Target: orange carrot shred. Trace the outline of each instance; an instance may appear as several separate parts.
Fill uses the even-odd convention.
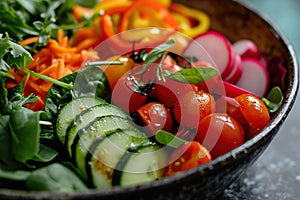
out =
[[[38,37],[32,37],[28,38],[24,40],[19,43],[21,46],[25,46],[30,44],[35,43],[38,41]]]

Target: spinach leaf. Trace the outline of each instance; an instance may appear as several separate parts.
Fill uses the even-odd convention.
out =
[[[34,112],[24,107],[18,107],[20,108],[14,109],[10,115],[10,129],[12,136],[12,153],[17,161],[24,163],[33,157],[37,153],[39,145],[39,135],[40,133],[39,118],[40,112]]]
[[[68,75],[60,79],[59,81],[67,83],[73,85],[73,89],[69,90],[57,85],[53,85],[50,89],[47,94],[45,107],[45,111],[48,115],[49,119],[55,119],[59,111],[63,106],[74,98],[77,98],[83,96],[96,96],[101,98],[109,102],[110,100],[110,88],[106,77],[104,73],[100,68],[96,67],[88,67]]]
[[[32,172],[29,176],[26,181],[26,185],[28,189],[38,191],[43,191],[48,190],[46,191],[62,192],[83,191],[88,190],[86,186],[78,176],[72,171],[68,168],[58,163],[54,163],[44,167],[43,167]]]

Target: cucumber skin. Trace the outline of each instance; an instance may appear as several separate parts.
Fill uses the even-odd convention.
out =
[[[68,126],[72,123],[73,119],[74,118],[65,119],[65,117],[67,117],[71,115],[76,116],[81,112],[86,109],[87,109],[92,106],[100,104],[107,104],[105,101],[99,98],[84,96],[85,97],[81,97],[74,99],[68,103],[63,106],[60,110],[57,116],[57,120],[55,124],[56,135],[59,140],[64,144],[65,142],[66,133]],[[78,100],[78,105],[79,106],[73,105],[77,103]],[[70,111],[72,112],[70,114],[69,110]],[[62,121],[67,120],[64,122]]]
[[[159,149],[160,147],[159,145],[153,142],[149,141],[150,142],[143,143],[142,145],[131,148],[128,149],[128,150],[122,157],[119,161],[114,172],[112,180],[112,186],[128,186],[132,184],[127,184],[127,181],[124,181],[123,178],[124,174],[129,174],[131,173],[129,172],[125,172],[124,168],[125,169],[127,164],[133,156],[136,156],[135,152],[136,153],[141,153],[144,149],[149,148]],[[163,176],[164,172],[163,170],[159,169],[152,172],[161,174],[157,178],[161,178]],[[133,184],[141,184],[147,181],[142,180],[135,183]],[[142,173],[139,174],[147,174],[148,172]],[[163,158],[165,163],[166,159],[166,158]],[[151,180],[153,181],[157,179],[155,178],[155,179]],[[132,173],[130,174],[135,174],[136,173]],[[164,155],[163,155],[164,157],[166,156]]]

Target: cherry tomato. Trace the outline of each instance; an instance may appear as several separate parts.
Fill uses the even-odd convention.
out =
[[[181,99],[175,103],[174,108],[174,116],[177,122],[182,126],[193,129],[198,127],[200,120],[209,114],[215,111],[215,102],[214,97],[210,94],[202,90],[198,90],[200,91],[190,91],[181,96]]]
[[[242,94],[242,95],[235,97],[236,101],[240,104],[240,109],[243,115],[246,119],[250,128],[251,131],[245,137],[250,138],[259,133],[270,121],[270,117],[269,112],[267,108],[263,102],[257,97],[253,95],[249,94]]]
[[[241,125],[233,118],[229,115],[225,113],[212,113],[204,118],[200,121],[199,126],[195,140],[198,141],[209,150],[213,158],[215,158],[226,153],[239,146],[244,143],[244,131]]]
[[[165,174],[167,176],[171,176],[180,173],[198,166],[207,163],[211,161],[211,156],[208,150],[199,143],[200,142],[194,141],[192,141],[182,145],[174,151],[171,155],[169,159],[170,164],[166,167]]]
[[[222,113],[226,113],[233,117],[236,121],[238,121],[240,125],[245,126],[243,125],[248,125],[248,123],[241,111],[241,107],[240,105],[235,98],[230,97],[226,96],[223,96],[219,98],[218,99],[216,102],[216,112]]]
[[[138,86],[133,85],[133,81],[138,81],[136,77],[125,74],[118,81],[112,91],[112,93],[111,100],[113,104],[119,107],[124,111],[128,113],[134,112],[138,109],[137,108],[145,104],[147,97],[147,96],[142,94],[131,90]]]
[[[171,131],[173,125],[173,121],[170,112],[170,110],[166,108],[163,104],[156,102],[151,102],[142,106],[137,109],[137,112],[142,121],[144,125],[146,125],[147,132],[150,132],[148,136],[152,136],[159,130]]]
[[[166,106],[171,108],[174,107],[175,103],[183,97],[181,96],[189,92],[194,92],[196,88],[195,87],[194,85],[190,84],[183,83],[172,80],[167,78],[166,81],[166,82],[161,81],[157,81],[154,88],[156,96],[160,102],[161,102],[166,105]]]

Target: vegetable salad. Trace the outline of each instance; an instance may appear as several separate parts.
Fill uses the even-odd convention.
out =
[[[19,1],[4,1],[0,3],[0,109],[0,186],[15,189],[49,191],[84,191],[91,188],[106,189],[115,186],[136,185],[174,175],[209,162],[239,146],[256,135],[267,126],[273,114],[280,107],[283,97],[285,70],[283,58],[279,56],[272,57],[261,52],[254,42],[247,39],[231,43],[224,35],[210,29],[210,18],[206,13],[168,0],[158,1],[126,0],[106,0],[88,3],[74,0],[56,1]],[[256,78],[253,84],[249,84],[247,80]],[[278,79],[270,79],[274,74]]]

